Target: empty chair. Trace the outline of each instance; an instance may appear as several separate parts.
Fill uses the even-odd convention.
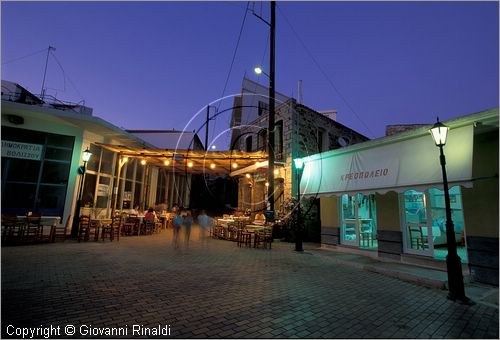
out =
[[[66,233],[70,226],[71,215],[69,215],[67,219],[66,224],[63,226],[56,226],[52,235],[52,237],[51,241],[54,242],[59,241],[59,240],[63,242],[66,240],[67,235]]]
[[[26,220],[24,229],[24,233],[22,237],[22,243],[35,243],[41,240],[42,235],[41,234],[42,231],[41,226],[41,213],[35,213],[30,215],[26,215]]]
[[[271,245],[273,241],[272,234],[272,229],[270,228],[266,228],[266,229],[259,231],[255,233],[254,247],[258,248],[257,247],[261,246],[266,249],[269,245],[269,249],[271,249]]]

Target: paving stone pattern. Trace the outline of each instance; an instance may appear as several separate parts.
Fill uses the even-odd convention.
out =
[[[171,337],[178,338],[498,338],[498,309],[478,304],[469,306],[447,300],[445,291],[426,288],[336,262],[314,245],[305,245],[306,252],[295,253],[293,244],[275,242],[272,249],[238,248],[234,242],[213,239],[201,240],[195,232],[188,248],[173,249],[171,229],[152,236],[124,237],[118,242],[73,242],[15,247],[2,247],[1,269],[2,273],[2,338],[9,338],[6,326],[29,327],[74,325],[78,331],[73,337],[84,337],[78,333],[80,326],[98,328],[127,327],[127,338],[136,337],[132,333],[132,324],[150,327],[170,325]],[[61,332],[61,338],[70,337]]]

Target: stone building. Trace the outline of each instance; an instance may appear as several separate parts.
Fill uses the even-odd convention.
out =
[[[299,103],[294,98],[289,98],[284,102],[276,104],[275,115],[275,195],[275,208],[277,216],[285,212],[283,206],[285,201],[297,193],[297,175],[293,165],[293,159],[366,141],[368,138],[336,121],[331,119],[333,110],[321,113]],[[249,151],[266,150],[267,146],[268,113],[267,109],[261,109],[264,105],[260,104],[250,108],[245,106],[241,109],[233,111],[233,123],[232,150]],[[243,210],[250,209],[252,212],[265,209],[267,205],[267,163],[238,170],[239,180],[238,207]],[[253,110],[257,109],[257,116],[252,111],[249,115],[254,119],[245,119],[245,110]],[[245,122],[238,126],[234,126],[234,121]],[[309,217],[314,220],[317,214],[312,213]],[[262,95],[259,102],[268,99]],[[244,100],[236,98],[235,103],[244,101]],[[241,97],[245,97],[244,90]],[[239,116],[234,120],[235,114]]]

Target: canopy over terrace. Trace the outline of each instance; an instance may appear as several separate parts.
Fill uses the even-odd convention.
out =
[[[266,152],[262,151],[253,152],[231,151],[204,151],[182,150],[176,150],[149,148],[136,148],[120,145],[116,145],[100,143],[95,144],[116,153],[123,157],[137,158],[145,160],[148,164],[161,167],[167,167],[175,172],[182,172],[192,174],[229,174],[233,171],[240,168],[245,168],[267,160],[268,156]]]

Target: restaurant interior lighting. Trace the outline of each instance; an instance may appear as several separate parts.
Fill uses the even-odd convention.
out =
[[[245,176],[247,177],[245,178],[249,178],[247,179],[251,178],[251,175],[247,173]]]
[[[265,182],[265,186],[268,187],[269,187],[269,182]]]
[[[168,166],[170,163],[170,161],[169,160],[165,160],[164,163],[164,165]]]
[[[191,168],[193,167],[193,162],[191,161],[190,160],[187,164],[188,167]]]
[[[275,169],[274,171],[274,175],[279,175],[279,169]]]
[[[128,157],[125,157],[122,159],[123,163],[129,162],[128,161]]]
[[[141,161],[141,165],[146,165],[146,160],[142,159]]]
[[[215,169],[216,166],[215,163],[211,163],[213,164],[210,164],[210,168],[213,169]]]
[[[232,164],[232,167],[236,169],[237,167],[238,169],[238,165],[236,162]]]

